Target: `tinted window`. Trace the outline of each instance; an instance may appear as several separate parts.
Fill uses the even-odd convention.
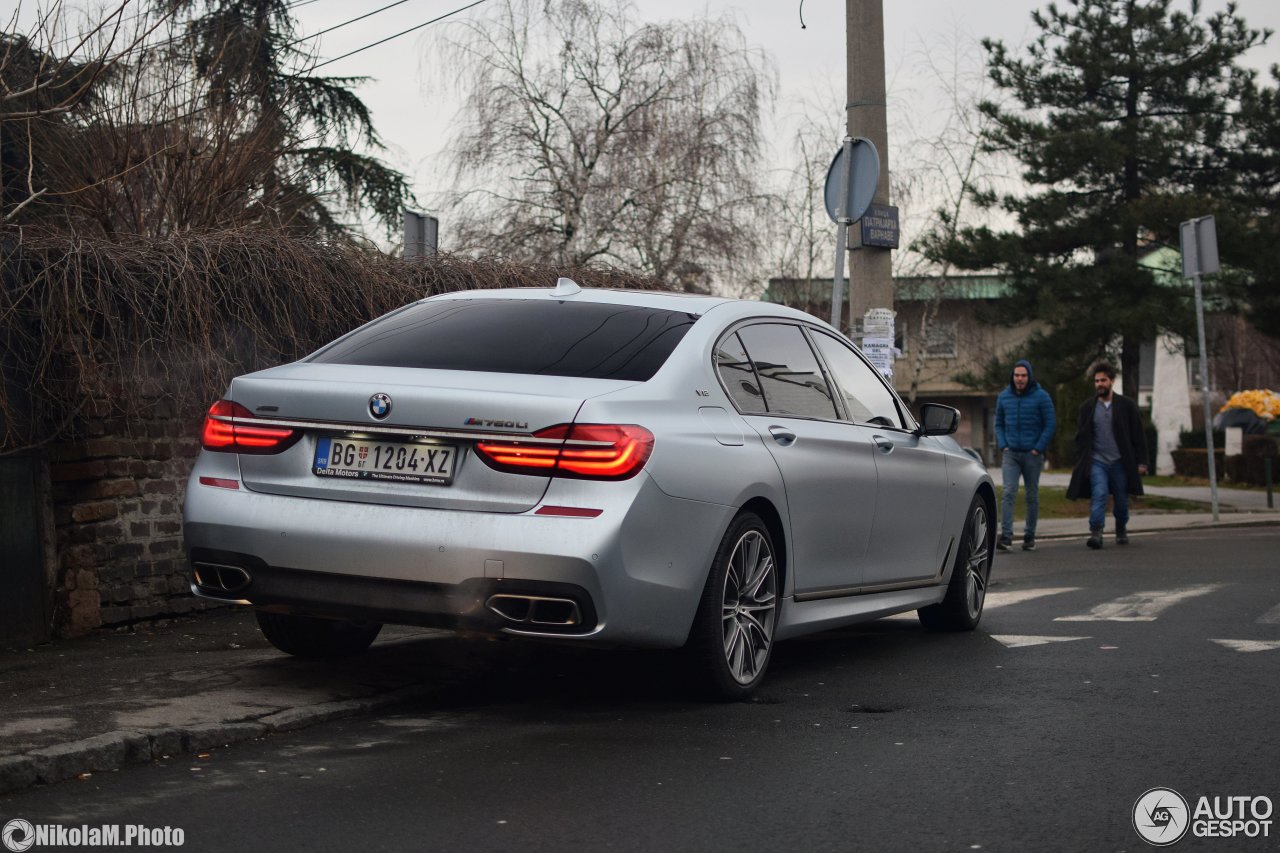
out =
[[[826,334],[814,333],[813,337],[816,345],[826,362],[838,391],[852,420],[858,423],[867,423],[879,418],[884,425],[902,428],[902,424],[893,395],[876,374],[852,349]]]
[[[736,334],[731,334],[722,340],[715,353],[715,362],[723,383],[732,399],[740,411],[747,413],[763,413],[767,411],[758,380],[744,349]]]
[[[816,358],[798,326],[779,324],[758,324],[740,329],[739,335],[755,368],[769,412],[827,419],[836,418],[833,400]]]
[[[318,352],[311,360],[332,363],[546,375],[645,381],[659,369],[695,321],[698,315],[634,306],[567,301],[475,299],[471,300],[430,300],[387,316]]]

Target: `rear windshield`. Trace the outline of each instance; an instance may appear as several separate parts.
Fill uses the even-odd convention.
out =
[[[322,349],[311,358],[314,362],[528,374],[641,381],[649,379],[661,366],[698,317],[693,314],[644,307],[568,301],[475,299],[467,300],[429,300],[388,315]]]

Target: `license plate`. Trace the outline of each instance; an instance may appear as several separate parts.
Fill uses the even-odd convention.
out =
[[[313,473],[319,476],[352,479],[423,483],[446,485],[452,481],[457,451],[456,445],[388,442],[330,437],[320,437],[313,462]]]

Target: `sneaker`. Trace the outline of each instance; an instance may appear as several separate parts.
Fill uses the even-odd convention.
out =
[[[1090,536],[1087,542],[1087,546],[1092,549],[1103,549],[1103,539],[1101,531],[1093,531]]]
[[[1126,529],[1122,527],[1116,529],[1116,545],[1125,545],[1129,543],[1129,538]]]
[[[1026,537],[1021,546],[1023,551],[1032,551],[1036,550],[1036,543],[1034,537]]]
[[[1009,551],[1012,546],[1012,537],[1002,535],[997,542],[997,549],[1001,551]]]

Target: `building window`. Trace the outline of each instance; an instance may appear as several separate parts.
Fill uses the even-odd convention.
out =
[[[939,322],[932,324],[928,331],[925,347],[925,354],[927,358],[956,358],[956,327],[954,322]]]

